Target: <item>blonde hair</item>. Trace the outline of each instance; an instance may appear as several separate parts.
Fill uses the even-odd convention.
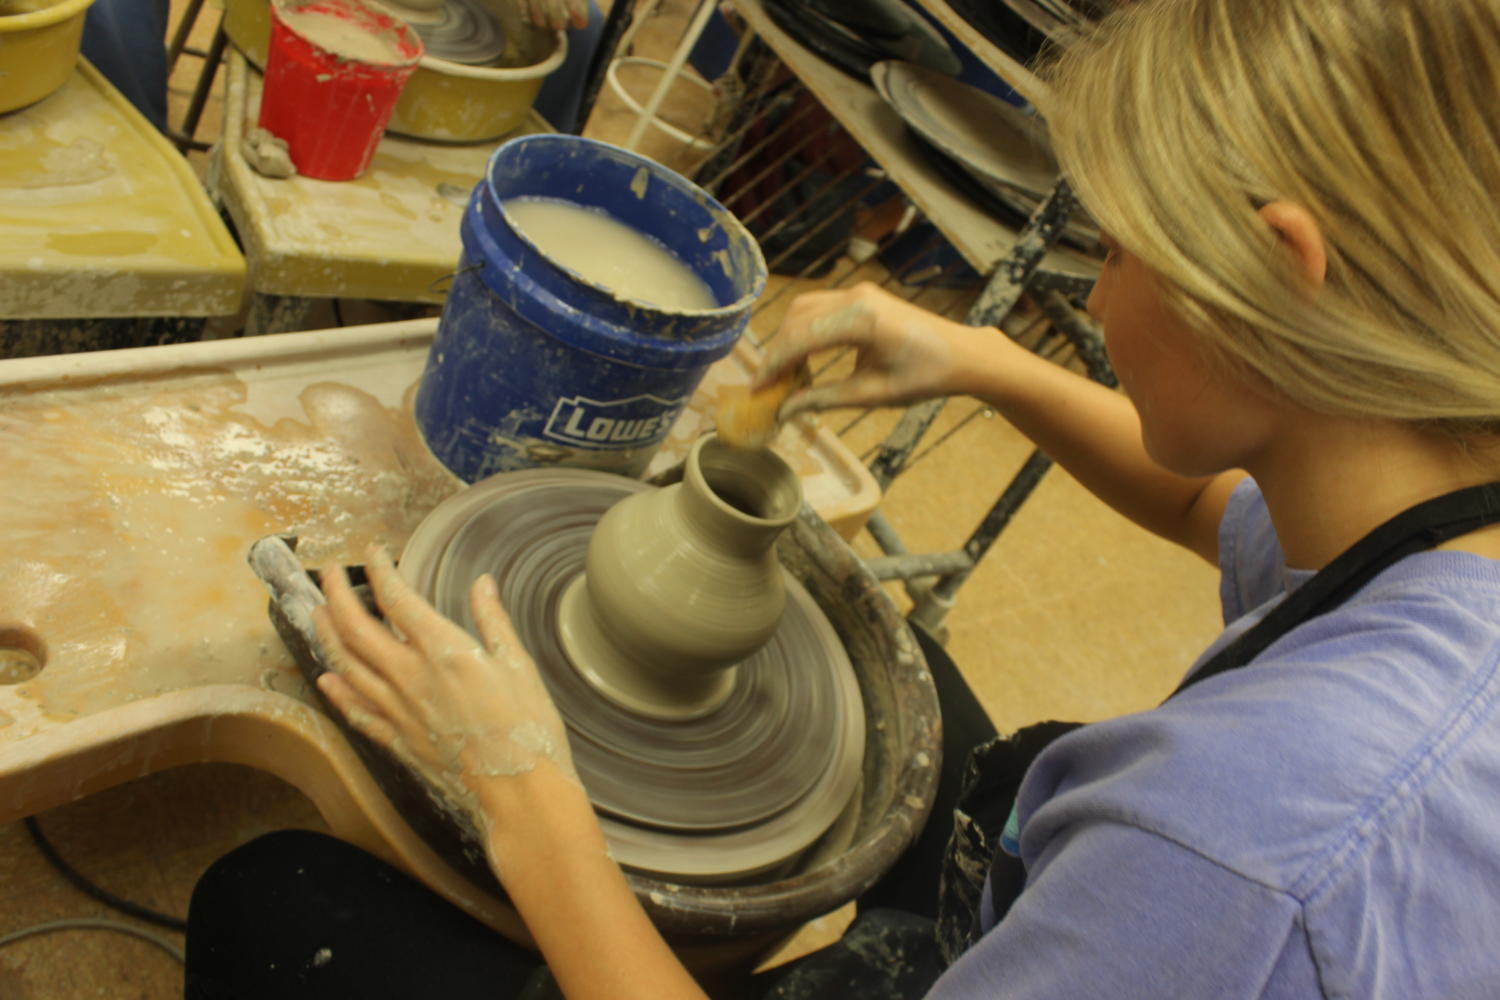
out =
[[[1259,374],[1296,403],[1327,413],[1485,426],[1500,420],[1500,0],[1139,0],[1122,7],[1045,69],[1053,95],[1045,106],[1060,161],[1083,203],[1121,244],[1159,274],[1169,303],[1223,357]],[[1293,261],[1255,209],[1278,199],[1305,206],[1320,226],[1328,249],[1327,281],[1315,297],[1301,292]]]

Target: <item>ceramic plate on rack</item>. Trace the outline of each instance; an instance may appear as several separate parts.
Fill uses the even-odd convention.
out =
[[[957,80],[910,63],[887,61],[875,64],[870,71],[875,88],[908,125],[924,139],[990,185],[1029,198],[1032,204],[1046,195],[1056,181],[1057,169],[1042,122],[995,96]]]
[[[1023,19],[1032,27],[1052,40],[1065,43],[1071,39],[1081,23],[1079,15],[1064,4],[1047,2],[1043,0],[1004,0],[1005,6]]]
[[[936,169],[982,210],[1005,225],[1018,229],[1023,226],[1040,203],[1039,199],[992,185],[974,174],[917,134],[915,139]],[[1096,223],[1078,206],[1065,224],[1060,240],[1085,254],[1099,255],[1100,234]]]

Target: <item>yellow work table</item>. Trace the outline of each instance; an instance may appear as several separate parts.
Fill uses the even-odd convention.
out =
[[[236,223],[250,260],[252,289],[257,296],[247,333],[304,329],[309,298],[348,298],[440,304],[461,252],[459,226],[466,201],[499,141],[461,145],[426,142],[388,134],[381,141],[368,172],[356,180],[331,182],[301,177],[267,178],[253,170],[240,152],[241,137],[258,120],[261,78],[238,51],[229,52],[223,141],[218,151],[217,194]],[[535,112],[513,136],[551,130]]]
[[[196,339],[202,321],[161,323],[158,319],[236,314],[245,288],[245,261],[192,170],[172,146],[87,61],[80,59],[75,73],[57,92],[29,107],[0,117],[0,356],[141,345],[163,339],[162,329],[177,328],[177,339]]]
[[[466,883],[407,826],[314,698],[269,621],[265,589],[245,561],[252,543],[268,534],[293,533],[306,564],[359,563],[369,542],[382,541],[398,552],[428,511],[463,486],[430,455],[413,420],[411,404],[438,321],[417,321],[0,362],[0,453],[17,488],[0,494],[0,824],[24,817],[149,773],[196,761],[236,762],[278,774],[310,796],[336,834],[403,865],[460,905],[504,931],[516,918]],[[776,447],[798,473],[807,503],[846,538],[858,532],[880,498],[872,477],[834,436],[805,417],[782,429]],[[745,342],[709,370],[648,471],[657,472],[681,460],[731,387],[746,385],[759,360]]]

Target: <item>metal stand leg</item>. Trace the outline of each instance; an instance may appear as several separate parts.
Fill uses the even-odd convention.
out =
[[[634,36],[636,26],[645,19],[635,17],[633,0],[615,0],[608,13],[598,44],[585,77],[580,105],[573,133],[581,135],[587,125],[602,85],[616,52],[627,49],[630,41]],[[649,12],[658,0],[650,0]]]
[[[170,135],[180,152],[190,150],[206,150],[210,148],[210,144],[197,141],[194,136],[210,93],[227,45],[227,36],[221,24],[217,29],[204,59],[203,69],[196,84],[180,130],[169,130]]]
[[[182,17],[168,47],[167,56],[167,66],[169,74],[175,68],[177,61],[186,48],[188,39],[206,0],[187,0]]]
[[[914,604],[910,617],[942,639],[946,631],[943,623],[959,588],[1051,466],[1050,458],[1035,450],[963,546],[951,553],[910,554],[879,511],[870,521],[870,532],[887,556],[866,563],[882,579],[903,579]],[[967,315],[966,323],[977,326],[1000,325],[1032,282],[1045,255],[1054,246],[1077,201],[1065,181],[1059,181],[1022,230],[1010,255],[1000,264]],[[871,464],[871,472],[884,490],[908,464],[912,454],[942,409],[943,401],[936,400],[909,407]],[[1057,312],[1057,327],[1074,341],[1092,376],[1102,381],[1111,378],[1097,339],[1079,326],[1070,305],[1059,291],[1046,292],[1045,307]]]

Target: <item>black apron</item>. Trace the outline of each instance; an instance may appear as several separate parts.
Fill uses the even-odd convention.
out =
[[[996,919],[1002,918],[1025,885],[1026,873],[1021,860],[1001,846],[1021,782],[1035,758],[1054,740],[1079,727],[1081,723],[1043,722],[975,748],[966,762],[963,789],[954,812],[954,830],[945,855],[940,887],[938,938],[943,955],[951,963],[980,936],[979,906],[986,879],[990,884]],[[1340,555],[1182,682],[1169,698],[1202,680],[1245,665],[1295,626],[1339,606],[1379,573],[1407,555],[1426,550],[1500,520],[1500,482],[1462,489],[1419,504],[1383,523]]]

